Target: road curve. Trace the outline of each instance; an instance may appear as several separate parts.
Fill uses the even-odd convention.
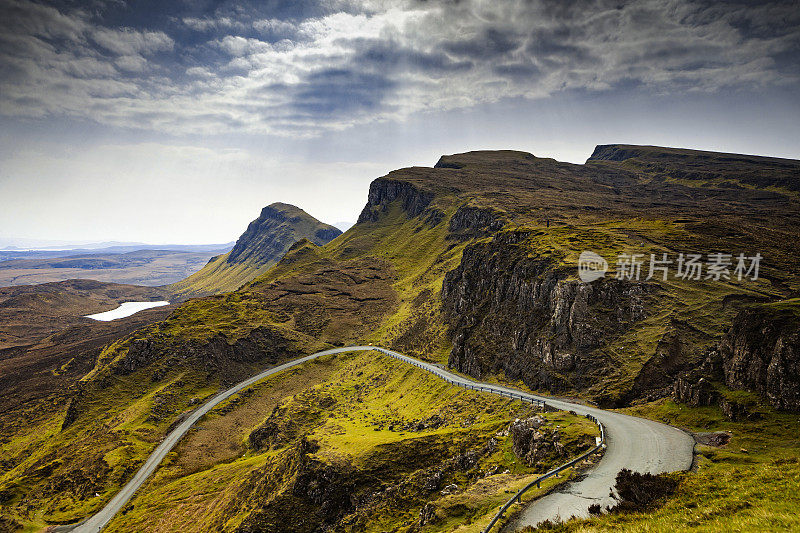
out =
[[[604,426],[606,437],[606,452],[595,467],[581,480],[568,484],[563,488],[531,502],[503,531],[513,532],[526,526],[535,526],[546,520],[566,520],[573,517],[589,517],[588,509],[591,504],[598,503],[602,506],[612,505],[616,501],[608,495],[615,483],[616,474],[624,468],[643,473],[658,473],[688,470],[693,462],[694,440],[690,435],[679,429],[653,421],[549,397],[532,394],[498,385],[477,382],[452,373],[437,366],[382,348],[375,348],[380,352],[416,365],[458,385],[472,387],[479,386],[482,390],[498,393],[514,393],[530,400],[539,400],[556,409],[575,412],[580,415],[592,414]]]
[[[163,459],[197,421],[224,400],[261,380],[274,374],[322,356],[345,352],[374,350],[419,367],[455,384],[498,394],[520,396],[532,401],[544,401],[556,409],[571,410],[581,415],[592,414],[605,426],[607,449],[602,459],[584,479],[567,485],[566,489],[552,493],[535,501],[523,511],[517,519],[506,527],[509,531],[549,519],[567,519],[573,516],[588,516],[588,507],[593,503],[608,505],[614,501],[608,496],[618,471],[625,467],[635,471],[657,473],[689,469],[692,463],[694,441],[689,435],[675,428],[652,421],[548,397],[536,395],[498,385],[473,381],[426,362],[387,349],[370,346],[351,346],[322,351],[270,368],[218,394],[197,409],[165,438],[135,475],[103,509],[83,522],[69,526],[61,526],[56,530],[80,533],[94,533],[99,531],[119,512],[157,467]]]

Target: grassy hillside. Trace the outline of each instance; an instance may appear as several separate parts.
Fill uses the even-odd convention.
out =
[[[200,295],[234,291],[260,274],[266,272],[275,263],[270,263],[263,265],[249,264],[245,262],[234,264],[228,262],[228,253],[211,258],[203,268],[185,279],[171,285],[170,289],[174,290],[177,295]]]
[[[427,531],[448,531],[454,523],[474,523],[473,530],[490,519],[497,505],[508,497],[507,488],[520,485],[558,460],[556,455],[535,469],[520,463],[513,453],[509,436],[498,436],[515,418],[531,415],[530,407],[508,400],[455,388],[415,368],[372,354],[356,354],[314,363],[261,384],[221,407],[186,438],[122,516],[110,524],[109,531],[209,531],[231,531],[244,525],[264,530],[311,531],[327,520],[336,530],[403,531],[418,525],[419,510],[427,504],[435,516]],[[565,455],[591,446],[596,430],[589,421],[562,414],[547,414],[550,424],[565,427]],[[329,514],[315,502],[310,486],[318,486],[335,500],[335,488],[325,483],[339,484],[353,503]],[[252,440],[254,426],[269,427],[268,442],[255,449]],[[453,482],[460,487],[451,495],[442,495],[440,491]],[[392,497],[373,498],[376,491]],[[483,449],[494,438],[492,451]]]
[[[315,502],[293,488],[334,471],[338,481],[361,494],[365,501],[318,520],[329,520],[349,530],[355,523],[377,528],[415,525],[420,508],[430,502],[441,524],[430,531],[447,531],[446,525],[466,520],[485,523],[508,496],[508,489],[526,484],[531,475],[592,446],[596,429],[591,422],[562,413],[545,414],[553,429],[559,426],[564,453],[551,456],[534,468],[523,465],[510,450],[510,439],[501,433],[512,420],[535,413],[528,404],[456,388],[417,369],[372,352],[325,358],[270,378],[221,405],[189,434],[111,527],[110,531],[219,530],[232,531],[245,521],[270,524],[271,516],[315,515]],[[4,507],[31,524],[71,521],[98,510],[144,460],[168,425],[170,412],[181,411],[216,392],[216,383],[205,382],[198,373],[184,372],[168,380],[134,402],[128,401],[150,380],[141,370],[113,383],[84,407],[83,422],[61,430],[62,417],[53,417],[39,424],[39,432],[6,442],[4,453],[23,453],[27,457],[2,476]],[[65,470],[49,461],[60,447],[67,447],[71,455],[83,458]],[[375,491],[400,491],[397,498],[373,502],[367,495]],[[259,427],[268,427],[266,441],[256,448],[252,436]],[[451,496],[439,492],[451,482],[460,486]],[[439,471],[434,489],[425,489],[425,480]],[[312,531],[315,523],[297,526],[293,531]],[[298,453],[304,469],[298,471]]]
[[[15,287],[0,287],[0,351],[15,347],[31,345],[50,335],[70,326],[90,324],[94,321],[84,316],[114,309],[125,301],[155,301],[164,299],[169,293],[160,288],[73,279],[67,281]]]

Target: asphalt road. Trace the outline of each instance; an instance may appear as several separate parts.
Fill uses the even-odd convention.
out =
[[[264,371],[215,396],[196,410],[164,439],[136,474],[102,510],[83,522],[70,526],[60,526],[56,531],[72,531],[78,533],[94,533],[99,531],[119,512],[177,443],[199,419],[227,398],[269,376],[321,356],[351,351],[375,350],[424,369],[451,382],[464,386],[478,387],[487,392],[521,395],[532,400],[540,400],[557,409],[570,410],[582,415],[592,414],[605,425],[607,448],[602,459],[584,479],[570,484],[564,489],[534,501],[506,530],[537,524],[547,519],[566,519],[573,516],[588,516],[588,508],[593,502],[607,505],[612,503],[609,493],[619,469],[628,468],[635,471],[657,473],[689,469],[692,463],[694,441],[689,435],[675,428],[651,421],[557,399],[535,395],[497,385],[472,381],[439,367],[393,351],[370,346],[352,346],[323,351],[279,365]]]

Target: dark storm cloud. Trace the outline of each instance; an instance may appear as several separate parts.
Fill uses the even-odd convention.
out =
[[[434,76],[438,73],[443,73],[467,70],[473,66],[472,61],[456,60],[443,51],[424,51],[405,46],[394,40],[372,39],[356,39],[342,42],[341,44],[352,48],[354,54],[349,63],[356,65],[371,65],[385,70],[402,72],[410,70],[418,70]]]
[[[484,0],[401,2],[378,0],[227,1],[169,2],[36,2],[32,0],[0,0],[0,114],[23,116],[65,115],[91,119],[104,124],[183,132],[255,131],[303,135],[386,117],[401,118],[423,109],[463,108],[504,98],[544,98],[565,90],[602,91],[633,87],[660,93],[760,88],[799,83],[800,15],[795,2],[694,2],[686,0],[596,1],[525,0],[501,2]]]
[[[492,70],[497,76],[510,78],[520,80],[532,80],[536,76],[541,73],[541,69],[535,65],[530,63],[504,63],[494,66]]]
[[[491,27],[481,29],[480,34],[474,37],[456,39],[442,43],[443,50],[457,57],[464,57],[477,60],[489,60],[507,55],[520,47],[522,43],[520,37],[504,29]]]
[[[358,113],[377,109],[382,104],[387,93],[392,89],[394,82],[384,75],[373,73],[368,73],[352,69],[331,68],[316,72],[308,76],[295,92],[293,100],[293,106],[300,111],[307,114],[311,117],[328,117],[344,114]]]

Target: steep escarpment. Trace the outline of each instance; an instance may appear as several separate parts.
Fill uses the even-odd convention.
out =
[[[404,211],[411,217],[419,216],[430,204],[434,197],[434,192],[424,190],[418,186],[407,181],[385,177],[373,181],[370,186],[367,203],[358,218],[358,223],[370,221],[374,222],[378,220],[381,214],[385,212],[393,202],[399,201]]]
[[[728,418],[734,420],[759,416],[753,411],[757,403],[753,397],[738,392],[752,392],[774,408],[792,411],[800,411],[800,299],[791,299],[771,303],[748,306],[739,312],[718,344],[706,354],[702,364],[680,376],[672,386],[672,395],[676,400],[694,406],[719,405]]]
[[[179,296],[199,296],[234,290],[262,274],[278,262],[294,243],[303,239],[318,246],[324,245],[342,233],[339,229],[319,221],[301,209],[291,205],[282,203],[274,203],[263,208],[258,218],[251,222],[246,230],[239,238],[229,253],[212,258],[205,267],[185,280],[169,286]]]
[[[796,185],[800,164],[796,161],[655,147],[599,145],[586,165],[570,165],[515,152],[475,152],[442,157],[437,165],[436,184],[459,189],[474,184],[449,220],[450,235],[467,241],[459,267],[446,275],[441,293],[453,344],[448,363],[472,376],[499,373],[537,389],[574,390],[615,405],[668,396],[677,376],[700,363],[706,350],[718,343],[743,303],[753,298],[752,289],[781,298],[797,291],[797,278],[791,275],[793,229],[788,220],[800,222],[800,208],[789,191]],[[708,277],[689,283],[677,276],[675,260],[681,253],[757,250],[765,257],[759,280],[708,281]],[[577,258],[582,250],[595,251],[608,260],[610,271],[604,280],[586,285],[575,279]],[[615,279],[616,259],[635,254],[643,260],[639,281]],[[648,258],[666,255],[672,259],[670,277],[648,276]]]
[[[507,215],[504,211],[496,209],[490,206],[485,206],[473,205],[468,203],[460,206],[450,219],[448,226],[449,231],[455,236],[465,239],[489,235],[500,230],[508,221]]]
[[[720,344],[719,351],[725,383],[729,388],[750,390],[764,396],[775,408],[800,411],[800,312],[800,299],[781,303],[763,305],[743,310],[736,318]]]
[[[646,284],[614,280],[590,284],[571,279],[552,257],[532,255],[524,242],[531,235],[523,232],[504,232],[490,241],[470,245],[464,251],[460,266],[446,275],[442,290],[444,306],[451,328],[453,345],[448,364],[458,370],[476,376],[502,372],[511,379],[520,379],[530,388],[557,391],[585,388],[608,363],[605,356],[596,350],[628,330],[632,325],[646,316],[646,302],[653,289]]]
[[[281,203],[274,203],[263,208],[258,218],[250,223],[247,229],[239,238],[227,256],[226,263],[230,264],[249,263],[256,265],[274,264],[287,251],[289,247],[300,239],[305,238],[317,245],[323,245],[341,234],[341,230],[317,220],[304,211],[292,205]]]

